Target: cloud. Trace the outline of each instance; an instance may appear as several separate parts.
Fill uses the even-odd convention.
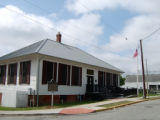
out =
[[[77,19],[71,19],[64,21],[62,21],[58,22],[58,29],[59,29],[64,32],[61,33],[64,34],[64,43],[66,43],[75,46],[87,47],[94,43],[96,46],[98,43],[98,36],[102,35],[103,29],[99,24],[100,24],[100,16],[96,14],[86,14]]]
[[[136,73],[136,64],[135,59],[132,58],[134,52],[139,43],[139,40],[144,38],[146,36],[151,33],[156,29],[160,27],[160,11],[159,7],[160,1],[158,0],[150,1],[152,0],[97,0],[79,0],[75,1],[73,0],[69,0],[68,4],[67,5],[67,9],[77,15],[79,14],[83,15],[84,14],[92,13],[95,11],[101,11],[105,9],[124,9],[138,14],[138,15],[126,21],[126,23],[122,30],[118,33],[111,36],[109,42],[101,46],[102,49],[103,47],[103,52],[100,52],[100,50],[94,49],[90,50],[89,52],[106,61],[108,61],[112,64],[117,66],[126,72],[126,74]],[[151,37],[147,39],[143,40],[144,56],[145,59],[148,59],[148,65],[149,71],[156,70],[156,71],[160,71],[160,67],[156,65],[160,64],[160,56],[158,56],[158,55],[160,51],[159,47],[158,47],[160,43],[159,41],[160,37],[159,32],[158,32]],[[124,39],[121,35],[122,34],[123,36],[127,36],[128,41]],[[139,68],[141,69],[141,64],[139,64]],[[140,59],[139,58],[139,63],[141,63]]]
[[[157,0],[153,2],[149,0],[134,1],[130,0],[93,0],[86,0],[88,1],[80,0],[75,1],[71,0],[68,0],[67,5],[67,9],[70,11],[80,15],[75,18],[71,18],[67,20],[60,20],[52,21],[45,17],[27,13],[16,7],[11,5],[9,5],[3,8],[0,8],[0,37],[1,41],[0,48],[0,55],[3,55],[7,53],[37,41],[41,40],[45,38],[50,38],[55,40],[55,35],[59,30],[62,34],[62,42],[71,45],[82,48],[93,55],[121,69],[126,72],[126,74],[136,73],[136,60],[132,58],[134,52],[139,40],[158,28],[160,24],[159,19],[160,19],[159,1]],[[100,46],[99,44],[100,37],[103,33],[103,26],[101,26],[101,15],[97,13],[93,13],[92,11],[98,11],[106,9],[118,9],[121,8],[134,12],[138,12],[138,16],[134,16],[134,17],[126,21],[126,24],[120,32],[122,34],[128,38],[128,41],[121,37],[119,33],[110,36],[109,42]],[[148,66],[149,70],[159,70],[160,68],[158,65],[160,60],[160,58],[158,55],[160,51],[159,46],[160,42],[159,41],[160,37],[159,32],[151,37],[143,41],[144,53],[144,57],[148,59]],[[21,15],[11,11],[4,8],[9,8],[20,13]],[[27,18],[29,18],[39,22],[37,23]],[[22,16],[28,16],[26,18]],[[140,64],[138,68],[141,68]]]
[[[52,21],[45,17],[39,16],[34,14],[30,14],[26,13],[17,7],[12,5],[7,5],[6,7],[2,8],[0,8],[0,36],[1,42],[0,46],[1,50],[0,54],[3,55],[16,49],[18,49],[32,43],[43,39],[48,38],[55,40],[56,34],[59,30],[62,34],[62,42],[71,45],[81,47],[88,48],[88,44],[92,43],[93,42],[96,44],[98,41],[97,37],[101,34],[102,34],[102,29],[103,29],[100,25],[99,27],[100,20],[100,16],[96,14],[86,14],[82,16],[79,18],[66,20]]]
[[[160,2],[159,0],[154,0],[154,2],[150,0],[119,0],[86,0],[88,1],[84,0],[68,0],[67,4],[67,8],[68,10],[73,12],[77,14],[79,14],[91,12],[96,11],[107,9],[112,9],[121,8],[129,10],[134,12],[143,13],[151,13],[155,14],[160,12],[159,6]]]
[[[43,39],[47,37],[51,37],[52,33],[53,32],[46,27],[42,25],[35,22],[34,21],[39,21],[41,23],[50,26],[54,26],[54,24],[49,20],[43,17],[34,15],[32,14],[28,14],[24,12],[15,6],[9,5],[4,8],[0,8],[0,36],[1,42],[0,46],[1,50],[1,55],[3,55],[14,50],[22,47],[37,41]],[[29,19],[33,19],[31,20]]]

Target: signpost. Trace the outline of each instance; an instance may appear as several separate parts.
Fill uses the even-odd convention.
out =
[[[54,101],[54,91],[58,91],[58,86],[55,80],[51,79],[52,80],[48,82],[48,91],[51,91],[52,94],[51,99],[51,107],[53,107]]]

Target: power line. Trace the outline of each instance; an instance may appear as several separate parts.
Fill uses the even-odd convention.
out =
[[[51,13],[49,12],[45,9],[27,0],[22,0],[25,2],[35,7],[48,14]],[[106,25],[108,26],[113,29],[112,30],[112,31],[117,32],[117,30],[108,24]],[[79,29],[83,30],[85,30],[80,27],[76,25],[72,25],[75,27]],[[84,8],[89,10],[86,6],[80,3]],[[85,29],[86,32],[92,35],[92,33],[86,30]],[[128,38],[123,36],[121,35],[123,34],[119,34],[127,40]],[[94,36],[93,36],[94,38],[96,37]],[[105,40],[104,39],[104,41],[105,41]]]
[[[22,0],[25,2],[28,4],[29,4],[35,7],[48,14],[52,13],[51,12],[47,12],[49,11],[35,4],[34,3],[27,0]]]
[[[29,4],[35,7],[48,14],[51,12],[49,12],[45,9],[27,0],[22,0],[25,2],[28,4]],[[84,30],[88,33],[92,35],[93,33],[90,32],[84,29],[83,29],[80,27],[74,24],[75,25],[71,25],[74,26],[76,28],[80,29],[84,31]],[[94,36],[93,36],[94,38],[96,37]]]
[[[12,9],[6,7],[5,9],[10,10],[8,11],[14,12],[32,21],[36,23],[44,26],[47,27],[52,30],[56,32],[60,31],[52,27],[42,23],[34,19],[33,18],[23,14]],[[88,42],[75,38],[72,36],[64,32],[61,32],[63,35],[67,37],[73,39],[71,40],[82,41],[88,44]],[[92,44],[94,47],[95,45],[95,48],[99,49],[103,49],[102,48],[96,45]],[[0,4],[1,7],[2,5],[2,7],[5,5]]]
[[[22,0],[27,3],[26,3],[31,5],[41,10],[41,11],[43,11],[48,14],[49,12],[45,9],[37,5],[28,1],[28,0]],[[78,26],[77,25],[71,25],[74,26],[76,28],[80,29],[84,31],[85,30]],[[94,38],[96,37],[94,35],[92,35],[93,33],[90,32],[86,30],[85,31],[93,36]],[[97,49],[103,49],[101,47],[99,47],[100,46],[94,45]],[[110,26],[110,28],[112,28],[112,30],[115,32],[116,30],[112,26],[108,25],[108,26]],[[90,10],[85,6],[82,3],[81,5],[83,6],[84,8]],[[128,40],[128,38],[127,37],[124,37],[125,39]],[[120,35],[123,37],[121,33]],[[71,36],[70,36],[71,37]],[[75,38],[74,38],[75,39]],[[105,40],[104,41],[105,41]],[[93,44],[92,44],[93,45]]]
[[[112,31],[118,33],[120,36],[121,34],[121,37],[127,40],[128,38],[120,33],[117,32],[118,30],[112,26],[103,21],[103,18],[101,21],[105,24],[110,28],[111,28]],[[79,2],[81,6],[89,11],[90,11],[89,7],[88,9],[87,6],[83,4],[80,2]]]
[[[20,15],[36,23],[44,26],[45,27],[47,27],[52,30],[57,32],[60,31],[52,27],[42,23],[34,19],[33,18],[23,14],[23,13],[18,12],[12,9],[6,7],[4,8],[12,12],[16,12],[15,13]],[[82,41],[82,40],[75,38],[72,36],[63,32],[61,33],[65,35],[63,36],[69,37],[67,38],[72,38],[72,40]],[[93,49],[94,48],[103,50],[105,49],[94,44],[92,44]],[[1,3],[0,6],[4,7],[3,3],[2,5]],[[123,56],[121,55],[120,55],[116,53],[113,54],[116,54],[120,56]],[[124,56],[122,57],[125,57],[129,58],[131,57]],[[88,42],[84,41],[82,42],[84,42],[88,44]],[[93,47],[93,46],[94,46],[95,47]]]
[[[142,39],[143,40],[144,40],[152,36],[160,30],[160,26],[159,28],[155,30]]]

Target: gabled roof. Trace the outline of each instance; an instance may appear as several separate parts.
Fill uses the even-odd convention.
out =
[[[8,54],[1,57],[0,56],[0,60],[4,60],[17,57],[31,54],[36,53],[37,53],[41,54],[55,57],[64,59],[73,61],[90,65],[101,67],[112,70],[122,73],[123,73],[123,71],[101,60],[85,52],[78,48],[74,47],[61,43],[59,43],[55,41],[49,39],[45,39],[45,40],[40,41],[28,46],[13,52]]]
[[[145,76],[145,81],[148,82],[146,81],[151,82],[160,82],[160,74],[150,74]],[[126,78],[126,82],[130,83],[134,83],[135,82],[136,84],[137,80],[137,75],[127,75]],[[140,82],[142,82],[142,75],[138,75],[139,81]]]

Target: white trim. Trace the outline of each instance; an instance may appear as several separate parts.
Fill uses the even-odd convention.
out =
[[[57,67],[56,80],[57,84],[58,83],[58,79],[59,71],[59,63],[57,61]]]
[[[72,84],[72,66],[71,64],[70,73],[70,88]]]
[[[20,62],[17,62],[17,73],[16,86],[20,85],[19,84],[19,78],[20,66]],[[22,68],[22,70],[23,70],[23,69]]]

